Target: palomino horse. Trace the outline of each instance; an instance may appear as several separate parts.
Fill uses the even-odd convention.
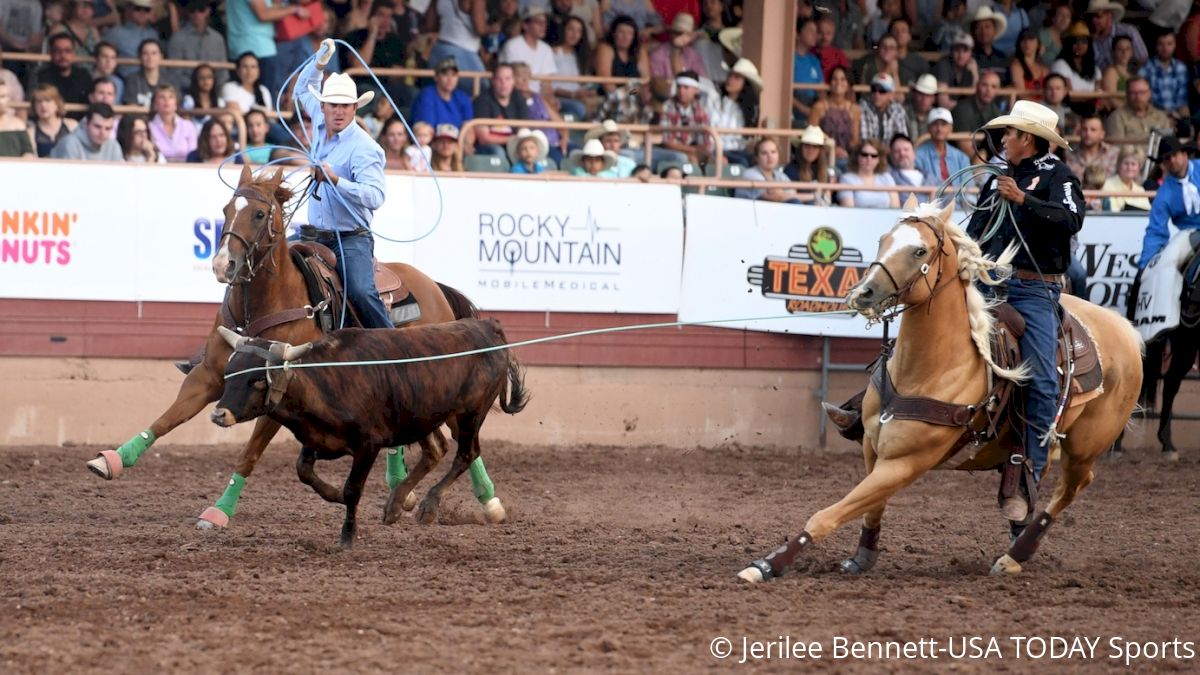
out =
[[[224,209],[225,223],[221,246],[212,266],[219,282],[231,284],[224,303],[239,326],[248,326],[252,320],[291,316],[284,322],[267,321],[270,325],[254,336],[294,344],[316,341],[323,336],[318,322],[313,319],[306,282],[289,255],[282,209],[293,193],[282,181],[282,171],[254,178],[248,166],[243,169],[237,190]],[[204,360],[188,373],[174,403],[144,431],[116,450],[107,450],[87,464],[99,476],[111,480],[133,465],[151,444],[200,412],[208,404],[219,399],[224,388],[224,370],[233,350],[216,329],[224,323],[219,310],[205,345]],[[412,266],[393,262],[387,265],[413,294],[421,311],[421,318],[409,325],[442,323],[475,316],[476,308],[467,298],[454,289],[440,285]],[[251,436],[237,462],[234,475],[221,499],[203,512],[196,526],[204,528],[225,526],[235,510],[240,491],[280,424],[264,416],[257,420]],[[503,522],[505,514],[481,463],[471,466],[471,478],[488,522]],[[422,443],[423,457],[434,463],[444,454],[444,437],[437,431]],[[404,501],[406,509],[414,506],[416,497],[410,493]]]
[[[888,371],[894,386],[906,396],[919,396],[955,404],[976,405],[988,395],[990,376],[1020,377],[1020,372],[1006,371],[993,364],[989,340],[993,325],[981,292],[973,285],[994,270],[1003,270],[1012,254],[994,262],[983,257],[978,246],[950,220],[954,204],[942,209],[910,199],[905,208],[908,212],[881,240],[877,260],[846,298],[848,306],[873,319],[897,303],[905,307]],[[810,517],[800,534],[738,574],[751,583],[782,574],[804,548],[824,539],[836,529],[860,515],[864,518],[858,552],[842,566],[846,572],[864,572],[874,564],[882,516],[889,497],[944,461],[965,429],[897,418],[880,419],[880,393],[872,385],[863,400],[865,478],[841,500]],[[1086,326],[1097,341],[1104,378],[1102,394],[1067,411],[1060,422],[1062,474],[1046,511],[1037,515],[992,568],[993,573],[1017,574],[1048,526],[1093,479],[1092,466],[1121,433],[1135,405],[1141,383],[1141,339],[1128,321],[1114,312],[1066,294],[1060,302]],[[1006,456],[1005,450],[994,440],[977,455]]]

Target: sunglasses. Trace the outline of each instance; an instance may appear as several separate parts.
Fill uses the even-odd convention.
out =
[[[860,152],[859,156],[863,158],[877,158],[880,156],[878,153],[874,153]]]
[[[881,94],[892,93],[885,89],[880,87],[872,86],[871,88],[871,92],[877,94]]]
[[[132,8],[132,11],[137,12],[150,12],[151,8],[136,6]]]

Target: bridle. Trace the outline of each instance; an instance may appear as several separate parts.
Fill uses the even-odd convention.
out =
[[[233,279],[229,283],[230,285],[250,283],[260,267],[259,263],[264,258],[269,259],[270,252],[282,239],[282,234],[277,234],[273,228],[275,215],[278,205],[274,199],[268,199],[253,191],[240,187],[234,191],[233,198],[241,197],[248,200],[265,204],[269,207],[266,218],[256,231],[251,241],[232,230],[232,221],[227,221],[217,245],[218,250],[223,246],[227,237],[238,241],[245,249],[245,254],[242,262],[236,266]],[[256,255],[259,251],[259,245],[263,242],[265,232],[266,238],[266,245],[263,249],[261,258]]]
[[[928,276],[930,269],[930,263],[922,263],[919,275],[915,275],[901,287],[885,264],[879,261],[874,261],[868,265],[867,274],[876,266],[887,276],[895,291],[882,299],[876,306],[882,309],[872,311],[872,316],[868,317],[870,321],[889,321],[916,305],[905,304],[901,307],[901,298],[907,295],[919,280],[924,280],[930,294],[926,301],[926,305],[943,288],[942,281],[944,270],[943,260],[948,254],[945,249],[945,233],[924,219],[909,216],[900,222],[919,223],[929,228],[937,240],[937,272],[934,282],[930,284]],[[933,308],[929,305],[928,312]]]

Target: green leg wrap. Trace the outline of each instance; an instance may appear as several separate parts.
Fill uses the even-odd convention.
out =
[[[387,481],[389,489],[393,489],[407,477],[408,473],[404,457],[405,446],[400,446],[396,448],[389,448],[386,450],[387,466]]]
[[[245,477],[235,472],[231,478],[221,498],[217,500],[215,506],[229,517],[233,517],[236,511],[236,507],[241,493],[246,481]]]
[[[473,492],[478,501],[482,504],[491,500],[495,495],[494,485],[487,473],[481,457],[478,457],[469,467],[469,473],[473,488]]]
[[[156,439],[154,434],[147,428],[116,449],[122,460],[122,466],[126,468],[134,466],[142,454],[153,444]]]

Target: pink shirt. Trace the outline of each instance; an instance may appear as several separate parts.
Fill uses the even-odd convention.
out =
[[[149,123],[151,139],[164,157],[170,162],[185,162],[188,154],[197,148],[197,130],[193,123],[177,116],[175,120],[174,135],[168,135],[159,116],[155,115]]]
[[[672,79],[677,73],[672,71],[671,63],[672,45],[668,43],[663,43],[653,49],[649,56],[651,77]],[[683,48],[680,55],[682,64],[684,70],[692,70],[702,77],[708,77],[701,55],[689,44]]]

